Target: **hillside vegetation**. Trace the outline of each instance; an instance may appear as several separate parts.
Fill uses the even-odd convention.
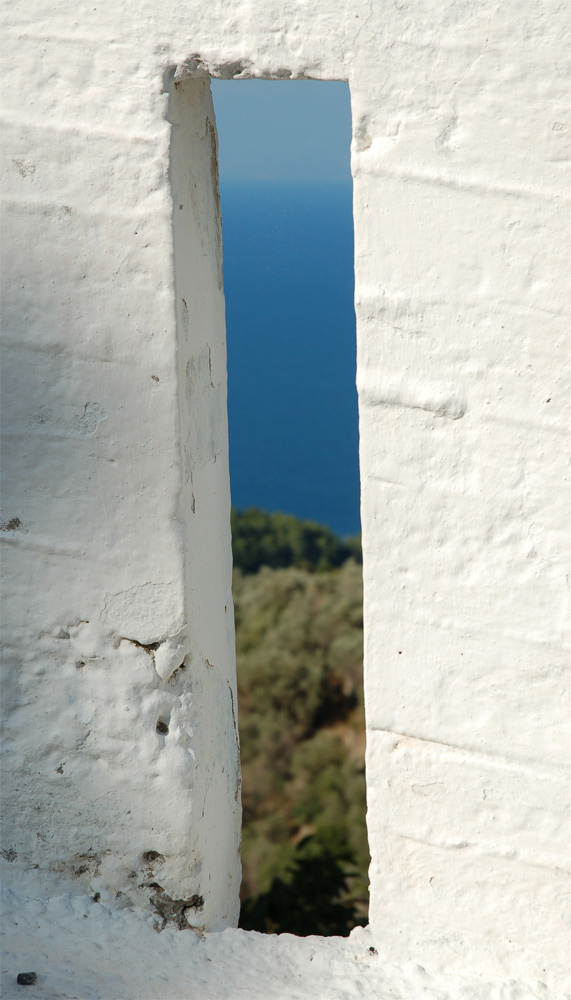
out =
[[[346,934],[366,917],[368,852],[365,827],[364,728],[362,674],[362,583],[359,539],[343,542],[326,528],[284,515],[251,510],[232,516],[235,560],[234,583],[239,699],[239,717],[243,779],[243,875],[241,926],[251,929],[304,934]]]
[[[255,573],[263,566],[273,568],[297,567],[312,571],[324,571],[340,567],[351,557],[358,563],[362,561],[360,537],[353,537],[341,540],[328,528],[312,521],[304,520],[282,513],[271,513],[255,508],[249,508],[243,511],[232,510],[231,520],[234,567],[240,569],[245,573]]]

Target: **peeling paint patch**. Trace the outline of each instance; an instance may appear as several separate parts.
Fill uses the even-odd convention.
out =
[[[0,523],[0,531],[8,532],[15,531],[26,531],[28,530],[22,523],[19,517],[12,517],[8,521]]]
[[[193,913],[204,908],[204,899],[200,894],[195,894],[188,899],[174,899],[166,893],[163,887],[154,881],[146,886],[153,891],[149,898],[150,903],[159,917],[163,921],[160,927],[161,931],[170,923],[180,930],[192,929],[187,918]]]
[[[45,405],[40,406],[37,410],[29,415],[28,421],[30,425],[49,427],[56,433],[75,434],[82,436],[90,436],[96,432],[100,422],[108,416],[102,406],[96,402],[88,402],[84,405],[82,414],[76,414],[70,418],[62,413],[56,414],[52,408]]]
[[[97,403],[87,402],[84,407],[83,415],[74,417],[72,424],[72,429],[80,435],[85,436],[95,433],[101,420],[106,419],[106,414],[103,408]]]
[[[167,638],[156,642],[145,643],[131,637],[121,636],[118,640],[128,642],[142,649],[151,656],[157,674],[163,680],[169,680],[174,673],[185,666],[184,660],[188,654],[187,646],[180,637]]]
[[[36,171],[36,165],[32,162],[29,161],[27,162],[17,159],[13,159],[12,161],[17,170],[21,177],[26,178],[24,177],[32,176]]]

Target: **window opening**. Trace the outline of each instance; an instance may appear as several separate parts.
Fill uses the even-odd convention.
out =
[[[308,934],[347,933],[357,922],[366,922],[368,850],[365,829],[364,733],[362,663],[362,582],[360,566],[357,398],[355,386],[355,336],[349,94],[346,84],[308,81],[212,81],[219,142],[229,383],[229,423],[240,730],[243,777],[243,877],[241,925],[250,929]]]

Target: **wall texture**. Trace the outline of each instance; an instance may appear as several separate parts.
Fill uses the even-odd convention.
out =
[[[194,923],[217,927],[236,919],[237,781],[229,558],[223,314],[215,175],[215,132],[207,76],[347,79],[352,102],[365,613],[372,928],[383,960],[537,978],[553,986],[568,981],[567,944],[571,922],[569,681],[571,638],[569,567],[569,324],[562,262],[567,228],[564,174],[569,161],[564,8],[551,0],[501,3],[337,0],[139,2],[83,7],[31,2],[5,6],[5,251],[4,533],[12,595],[5,605],[7,744],[14,766],[5,815],[17,831],[7,846],[12,868],[45,880],[65,878],[152,904],[159,915],[187,912]]]
[[[6,715],[5,846],[17,866],[33,871],[47,891],[63,881],[153,907],[160,917],[219,929],[238,916],[240,802],[230,555],[225,355],[220,226],[215,176],[216,142],[208,80],[163,92],[162,72],[156,65],[140,91],[127,80],[108,92],[115,59],[105,40],[73,42],[53,25],[47,83],[36,82],[40,110],[16,109],[6,128],[8,208],[5,226],[5,292],[3,512],[6,581],[3,702]],[[136,110],[145,88],[156,109]],[[16,65],[30,39],[28,35],[14,47]]]

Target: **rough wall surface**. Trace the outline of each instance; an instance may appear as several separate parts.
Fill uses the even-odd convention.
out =
[[[238,915],[240,804],[230,555],[225,353],[219,219],[211,172],[216,140],[208,81],[195,81],[191,94],[163,94],[161,69],[154,64],[137,88],[132,62],[116,91],[110,80],[117,60],[103,35],[87,45],[85,32],[66,17],[39,29],[33,17],[13,48],[15,71],[26,50],[39,75],[5,126],[7,211],[5,225],[3,529],[5,574],[3,703],[5,712],[4,848],[15,865],[33,871],[48,891],[63,880],[155,908],[157,918],[221,929]]]
[[[568,981],[570,804],[569,353],[562,257],[567,229],[564,177],[569,155],[564,8],[559,3],[385,2],[327,0],[135,3],[83,7],[32,2],[5,7],[5,96],[6,286],[5,529],[13,599],[6,606],[8,745],[16,763],[16,789],[8,788],[7,817],[17,821],[12,865],[104,885],[137,899],[151,880],[179,902],[204,896],[203,924],[216,927],[235,918],[236,779],[233,720],[223,331],[212,158],[214,135],[205,76],[344,79],[351,85],[364,565],[372,927],[382,959],[537,978],[554,986]]]

